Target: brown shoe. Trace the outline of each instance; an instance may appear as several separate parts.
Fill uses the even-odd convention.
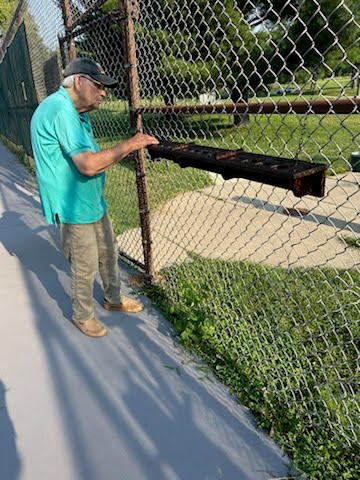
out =
[[[74,324],[85,334],[92,337],[102,337],[106,335],[107,334],[107,330],[103,324],[94,318],[86,321],[74,321]]]
[[[143,307],[142,303],[136,300],[128,298],[129,297],[122,297],[122,299],[121,303],[117,304],[112,304],[105,300],[103,304],[103,306],[106,310],[115,311],[121,311],[129,313],[137,313],[143,310],[144,307]]]

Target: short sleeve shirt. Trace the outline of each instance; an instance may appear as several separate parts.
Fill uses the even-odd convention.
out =
[[[105,173],[101,173],[91,177],[82,174],[77,168],[72,159],[74,155],[87,151],[98,152],[99,148],[94,138],[89,116],[85,113],[79,115],[70,96],[64,87],[60,87],[58,91],[48,97],[38,106],[31,120],[31,137],[40,196],[44,215],[49,224],[54,224],[58,219],[61,223],[78,224],[93,223],[101,219],[105,213],[107,206],[103,196]]]

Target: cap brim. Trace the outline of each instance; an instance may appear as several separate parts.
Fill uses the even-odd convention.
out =
[[[91,75],[92,78],[103,85],[110,88],[113,87],[115,87],[118,83],[118,81],[109,76],[102,74],[98,74],[100,75]]]

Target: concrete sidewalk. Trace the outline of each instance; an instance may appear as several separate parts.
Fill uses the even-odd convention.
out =
[[[0,285],[1,307],[0,362],[0,477],[5,480],[216,480],[261,480],[287,476],[289,469],[281,451],[255,424],[253,417],[229,395],[224,387],[210,377],[204,380],[200,363],[175,342],[172,328],[144,297],[145,311],[136,316],[107,312],[101,308],[102,290],[98,280],[95,289],[96,309],[99,319],[107,325],[110,334],[102,339],[92,339],[81,334],[69,320],[71,314],[69,266],[60,252],[56,228],[47,225],[42,216],[38,198],[26,188],[26,169],[0,144]],[[122,274],[126,293],[128,268],[122,267]]]
[[[214,185],[205,189],[183,193],[169,200],[151,216],[152,241],[154,254],[154,266],[156,271],[175,263],[181,263],[189,259],[189,251],[208,258],[244,261],[284,268],[311,267],[353,268],[360,263],[360,252],[346,244],[344,237],[360,238],[360,173],[351,172],[336,178],[326,177],[326,192],[323,198],[307,196],[296,198],[291,191],[243,179],[222,180],[221,176],[216,176]],[[127,252],[134,258],[143,262],[143,257],[140,228],[127,231],[118,237],[120,245],[127,245]],[[287,213],[289,209],[308,211],[305,215],[293,216]]]

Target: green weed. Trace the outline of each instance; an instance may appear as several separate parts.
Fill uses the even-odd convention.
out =
[[[355,388],[357,349],[355,339],[360,337],[359,315],[360,275],[358,271],[334,271],[330,269],[298,269],[286,270],[247,263],[205,259],[194,255],[192,261],[162,271],[164,283],[146,289],[148,294],[176,326],[184,343],[202,354],[219,377],[258,417],[260,426],[271,432],[285,451],[292,456],[297,466],[315,480],[357,480],[359,472],[356,439],[360,438],[357,408],[360,397]]]

